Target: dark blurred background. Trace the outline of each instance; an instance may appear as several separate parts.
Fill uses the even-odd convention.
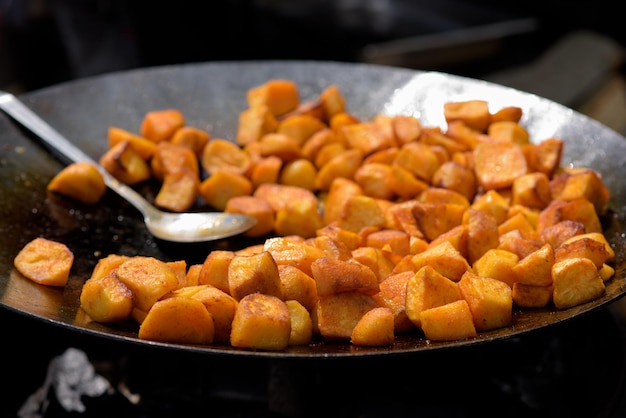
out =
[[[616,3],[609,0],[575,2],[560,0],[509,2],[490,0],[267,0],[226,0],[214,2],[148,0],[0,0],[0,88],[20,93],[77,78],[139,67],[221,60],[284,59],[306,59],[377,63],[426,70],[434,70],[489,80],[539,94],[589,114],[621,132],[626,130],[624,114],[624,51],[626,31]]]

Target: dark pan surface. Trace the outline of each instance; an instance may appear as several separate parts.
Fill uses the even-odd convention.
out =
[[[563,311],[541,310],[514,312],[514,326],[481,334],[472,340],[432,343],[415,333],[398,336],[393,347],[359,348],[346,343],[317,342],[307,346],[290,348],[284,352],[254,352],[223,346],[188,346],[140,341],[134,324],[106,325],[91,322],[78,307],[81,287],[100,257],[113,253],[129,255],[149,255],[165,260],[186,259],[188,264],[201,262],[212,249],[238,249],[253,243],[240,237],[206,244],[173,244],[155,241],[145,228],[138,212],[109,191],[101,204],[91,207],[45,194],[46,184],[63,167],[63,163],[5,115],[0,117],[0,305],[51,325],[135,344],[216,355],[290,358],[388,355],[447,349],[504,339],[552,326],[606,305],[622,297],[626,289],[623,219],[626,214],[626,140],[615,132],[583,115],[543,98],[485,82],[444,74],[362,64],[295,61],[263,61],[259,62],[220,62],[149,68],[110,74],[65,83],[23,95],[21,99],[62,134],[97,159],[106,150],[106,131],[112,125],[136,132],[145,113],[154,109],[177,108],[183,111],[189,125],[207,129],[213,137],[234,138],[238,115],[246,107],[245,94],[249,88],[273,78],[285,78],[298,82],[302,100],[313,98],[327,86],[336,83],[347,99],[348,110],[365,119],[379,113],[416,115],[425,126],[444,125],[442,109],[446,100],[485,99],[496,109],[508,105],[520,106],[524,111],[522,122],[536,142],[556,135],[566,141],[564,163],[595,168],[601,173],[612,194],[610,214],[604,219],[606,234],[617,252],[616,275],[607,285],[606,294],[598,300]],[[24,279],[13,267],[13,258],[26,243],[39,235],[66,243],[76,256],[68,286],[62,289],[44,287]]]

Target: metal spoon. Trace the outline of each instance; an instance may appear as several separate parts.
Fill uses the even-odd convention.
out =
[[[246,215],[219,212],[173,213],[161,211],[152,205],[133,189],[118,181],[96,162],[86,154],[70,142],[27,107],[14,95],[0,90],[0,108],[18,122],[38,136],[46,143],[65,157],[74,162],[85,161],[93,163],[100,171],[103,176],[107,186],[138,209],[144,217],[144,221],[149,231],[156,237],[164,240],[176,242],[201,242],[221,239],[242,233],[253,227],[256,223],[256,219]]]

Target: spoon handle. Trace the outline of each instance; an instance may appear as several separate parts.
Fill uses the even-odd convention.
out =
[[[12,94],[0,90],[0,108],[6,113],[23,126],[27,128],[42,140],[65,158],[73,162],[85,161],[94,164],[101,173],[107,186],[132,204],[146,217],[154,209],[141,195],[131,188],[120,182],[111,175],[93,159],[69,141],[25,105],[16,97]]]

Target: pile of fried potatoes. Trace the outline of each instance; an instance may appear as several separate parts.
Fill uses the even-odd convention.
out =
[[[248,108],[240,113],[236,139],[214,138],[208,132],[186,125],[183,113],[173,108],[148,112],[136,133],[112,126],[109,131],[109,149],[99,161],[112,175],[131,185],[155,177],[163,183],[154,204],[172,211],[186,211],[201,200],[217,210],[254,216],[258,223],[245,235],[264,238],[264,242],[237,251],[217,250],[210,252],[202,264],[188,265],[184,260],[168,262],[149,257],[112,254],[100,259],[80,295],[81,308],[95,321],[106,323],[132,320],[139,324],[139,339],[188,344],[227,343],[235,347],[259,350],[282,350],[291,345],[308,344],[317,339],[351,342],[362,347],[393,345],[396,334],[416,331],[429,340],[450,341],[472,338],[480,332],[513,325],[513,309],[567,308],[595,300],[605,292],[605,282],[614,277],[614,251],[602,232],[601,219],[608,209],[609,192],[598,173],[587,167],[561,167],[564,141],[558,137],[531,141],[521,121],[522,109],[513,105],[491,112],[487,100],[450,101],[443,106],[446,128],[425,126],[414,115],[377,115],[365,121],[350,113],[339,87],[330,85],[311,101],[301,102],[297,84],[289,80],[273,79],[247,90]],[[85,198],[75,191],[86,181],[80,176],[68,176],[54,191],[61,193],[72,184],[73,198],[93,202],[92,187],[85,187]]]

